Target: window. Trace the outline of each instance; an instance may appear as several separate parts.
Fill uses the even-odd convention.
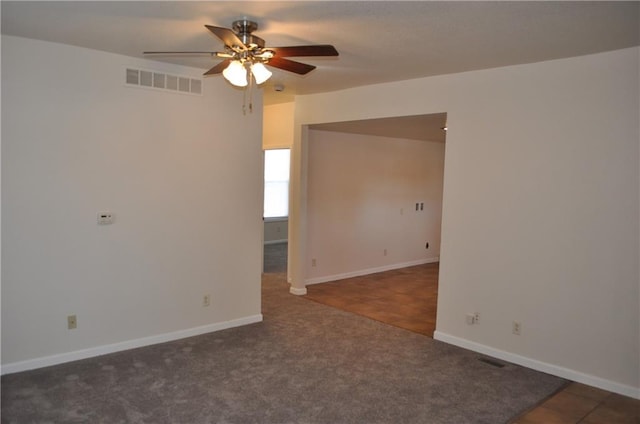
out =
[[[264,218],[273,218],[288,217],[289,176],[290,162],[290,149],[265,150],[264,178],[265,182],[264,193]]]

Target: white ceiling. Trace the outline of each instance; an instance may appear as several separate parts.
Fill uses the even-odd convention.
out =
[[[68,44],[138,57],[146,50],[222,50],[222,43],[204,28],[205,24],[227,27],[236,19],[249,18],[258,22],[260,27],[255,33],[266,40],[268,46],[316,44],[333,44],[341,54],[336,58],[301,58],[296,60],[316,65],[317,69],[303,77],[277,70],[265,87],[265,102],[272,103],[290,99],[290,95],[323,92],[376,83],[540,61],[630,47],[639,44],[639,2],[492,2],[362,1],[328,2],[323,1],[255,2],[222,1],[206,2],[163,1],[121,2],[23,2],[1,1],[1,33]],[[217,59],[206,57],[170,57],[153,59],[208,69],[217,63]],[[277,93],[272,89],[275,83],[285,84],[285,92]]]

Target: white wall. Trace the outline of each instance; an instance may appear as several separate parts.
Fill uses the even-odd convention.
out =
[[[639,396],[639,228],[639,48],[634,48],[581,57],[392,83],[296,98],[293,198],[290,233],[290,275],[293,293],[304,292],[305,269],[302,264],[307,242],[306,161],[308,124],[396,116],[449,112],[445,164],[440,281],[436,338],[621,393]],[[467,326],[464,317],[467,312],[480,312],[481,325]],[[511,335],[512,321],[522,322],[522,336]]]
[[[282,219],[264,220],[264,244],[286,242],[288,239],[288,218]]]
[[[309,130],[308,147],[307,220],[306,283],[317,283],[417,264],[437,261],[439,256],[444,154],[444,143],[421,141],[314,130]],[[415,203],[423,203],[423,210],[415,211]],[[429,241],[429,249],[424,248]]]
[[[203,97],[124,86],[125,65],[199,77],[203,71],[63,45],[2,36],[2,351],[3,373],[260,320],[260,294],[262,210],[261,98],[257,98],[254,114],[242,115],[242,93],[233,89],[220,78],[205,78]],[[96,213],[107,209],[115,214],[114,225],[97,226]],[[67,331],[66,316],[76,313],[79,328]],[[203,294],[211,294],[211,307],[202,307]]]

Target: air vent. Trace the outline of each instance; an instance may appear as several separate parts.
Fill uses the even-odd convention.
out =
[[[166,83],[166,88],[169,90],[177,90],[178,84],[178,77],[176,76],[171,75],[167,75]]]
[[[140,85],[143,86],[148,87],[152,87],[152,82],[153,76],[152,72],[142,70],[141,72],[140,70]]]
[[[178,83],[178,87],[179,91],[184,92],[189,92],[190,88],[190,79],[188,78],[179,77]]]
[[[147,88],[157,90],[178,92],[186,94],[203,95],[203,88],[202,79],[190,78],[190,77],[167,74],[154,71],[131,68],[126,68],[125,75],[125,85]]]
[[[195,79],[191,79],[191,84],[190,89],[191,87],[191,93],[197,94],[201,94],[202,92],[202,81]]]
[[[139,83],[139,71],[137,70],[131,69],[127,69],[126,72],[126,83],[129,84],[138,85]]]
[[[165,88],[165,74],[159,73],[154,73],[153,76],[153,86],[156,88]]]

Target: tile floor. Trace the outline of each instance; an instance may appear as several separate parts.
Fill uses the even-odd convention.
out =
[[[435,329],[437,300],[439,264],[428,264],[343,280],[307,286],[308,293],[305,297],[311,300],[432,337]],[[512,424],[640,424],[640,400],[630,398],[578,383],[569,383],[567,387],[535,407],[513,420]]]
[[[576,383],[570,383],[567,387],[542,403],[538,406],[512,421],[512,424],[640,424],[640,400],[612,393],[582,384]]]
[[[374,274],[307,286],[308,294],[304,297],[318,302],[389,324],[432,337],[435,329],[437,302],[439,263],[433,263]]]

